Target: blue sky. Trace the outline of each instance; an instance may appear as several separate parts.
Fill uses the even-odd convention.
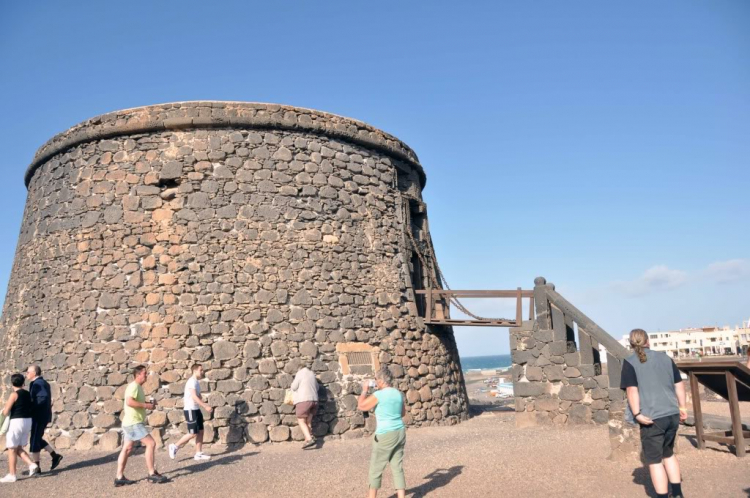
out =
[[[440,264],[453,288],[531,288],[534,276],[543,275],[580,308],[617,338],[636,326],[651,330],[708,325],[733,325],[750,318],[750,26],[750,3],[743,1],[664,1],[656,2],[543,1],[525,2],[213,2],[3,2],[0,6],[0,167],[5,178],[0,187],[0,291],[7,285],[25,201],[23,173],[37,148],[53,135],[91,116],[123,108],[182,100],[231,100],[273,102],[314,108],[360,119],[398,136],[416,150],[429,177],[424,195]],[[467,356],[508,352],[506,329],[456,330],[460,352]],[[507,304],[476,303],[481,314],[507,314]]]

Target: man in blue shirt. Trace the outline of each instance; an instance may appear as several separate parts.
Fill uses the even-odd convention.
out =
[[[33,474],[41,473],[40,460],[40,451],[44,450],[50,453],[52,458],[51,470],[54,470],[59,464],[63,457],[56,452],[55,448],[43,439],[45,429],[52,419],[52,399],[50,386],[41,376],[41,368],[37,365],[33,365],[28,367],[26,376],[30,383],[29,391],[31,396],[32,404],[32,426],[30,438],[30,453],[31,459],[38,465]]]

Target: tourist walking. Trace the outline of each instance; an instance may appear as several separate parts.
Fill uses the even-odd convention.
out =
[[[636,421],[640,424],[640,436],[645,462],[649,467],[650,476],[658,498],[682,498],[680,468],[673,451],[679,423],[687,418],[685,387],[679,371],[672,359],[662,352],[651,351],[647,333],[641,329],[631,330],[629,341],[634,353],[624,360],[621,375],[621,388],[626,389],[627,399]],[[670,496],[669,489],[670,484],[672,489]]]
[[[401,392],[392,386],[393,380],[391,371],[384,367],[376,373],[375,382],[377,389],[372,395],[368,396],[371,381],[365,381],[362,385],[362,392],[358,399],[358,408],[362,411],[371,411],[374,407],[377,425],[373,439],[369,471],[369,498],[375,498],[381,486],[382,476],[386,466],[390,463],[394,485],[396,489],[398,498],[404,498],[406,485],[403,467],[404,450],[406,439],[405,427],[402,419],[405,415],[405,407]]]
[[[11,384],[13,391],[6,402],[2,411],[3,415],[10,418],[9,426],[6,436],[6,444],[8,455],[9,474],[0,479],[0,483],[16,483],[17,461],[19,457],[29,466],[29,474],[34,475],[38,470],[38,465],[34,463],[23,448],[28,444],[30,434],[32,426],[32,403],[30,393],[24,389],[24,378],[22,374],[16,373],[11,376]]]
[[[30,437],[30,457],[38,466],[37,473],[41,473],[40,458],[41,451],[44,450],[50,453],[52,461],[50,470],[55,470],[58,466],[63,458],[52,445],[43,439],[45,430],[47,426],[52,420],[52,398],[50,386],[42,376],[41,368],[37,365],[28,366],[26,377],[30,382],[29,391],[32,402],[32,425]]]
[[[298,424],[303,433],[305,439],[302,446],[303,449],[315,445],[316,440],[312,432],[312,424],[313,418],[317,412],[319,399],[318,394],[318,384],[314,374],[308,367],[302,367],[296,374],[294,379],[290,387],[293,393],[293,401]]]
[[[213,408],[203,401],[201,394],[200,385],[199,381],[204,378],[203,366],[195,363],[191,368],[192,375],[186,383],[183,397],[184,404],[183,408],[185,418],[187,423],[188,433],[181,438],[176,444],[169,444],[169,455],[171,459],[175,458],[178,451],[181,448],[191,440],[195,438],[195,444],[196,450],[193,458],[197,461],[209,460],[211,457],[202,452],[202,447],[204,431],[204,419],[201,411],[201,407],[211,414]]]
[[[156,401],[146,402],[142,385],[146,382],[148,374],[146,366],[141,365],[133,368],[134,380],[127,386],[124,397],[124,414],[122,425],[124,439],[123,446],[118,459],[117,473],[114,483],[115,487],[132,484],[136,482],[126,478],[124,472],[128,459],[136,442],[139,442],[146,447],[145,457],[148,470],[148,480],[155,483],[163,483],[169,480],[157,472],[154,464],[155,442],[149,433],[145,425],[146,410],[153,410],[156,406]]]

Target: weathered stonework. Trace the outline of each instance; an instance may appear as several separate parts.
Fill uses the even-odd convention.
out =
[[[567,320],[562,312],[546,301],[541,292],[546,284],[543,279],[536,282],[535,295],[536,319],[510,330],[510,342],[517,425],[523,427],[543,425],[609,424],[610,394],[617,399],[619,390],[609,389],[610,381],[606,375],[602,375],[602,366],[598,356],[598,349],[595,353],[590,343],[586,346],[576,344],[572,321]]]
[[[399,140],[363,123],[316,111],[269,104],[189,102],[119,111],[88,120],[57,136],[40,149],[26,174],[28,197],[0,328],[0,395],[7,395],[7,375],[38,362],[53,388],[55,419],[49,432],[59,448],[116,447],[123,392],[133,365],[144,363],[153,372],[144,388],[160,405],[147,419],[159,444],[183,431],[182,396],[191,363],[203,363],[208,377],[202,382],[209,404],[215,408],[206,428],[206,440],[227,443],[301,440],[292,408],[282,402],[298,366],[309,362],[328,394],[314,425],[315,434],[355,437],[371,432],[374,418],[365,419],[355,406],[361,376],[342,373],[339,355],[347,343],[370,344],[377,352],[377,363],[390,367],[407,400],[407,422],[412,425],[454,424],[466,417],[468,406],[452,329],[425,327],[413,291],[434,277],[421,192],[426,178],[415,154]],[[421,268],[409,239],[415,239],[430,267]]]

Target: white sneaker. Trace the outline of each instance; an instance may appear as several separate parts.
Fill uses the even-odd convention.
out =
[[[41,474],[41,470],[39,466],[39,465],[36,465],[36,464],[29,467],[29,476],[38,475],[36,474]]]
[[[17,479],[16,475],[11,474],[7,474],[6,476],[1,479],[0,478],[0,483],[13,483],[17,481]]]
[[[212,459],[210,455],[207,455],[201,452],[202,453],[196,453],[194,457],[194,460],[199,461],[203,461]]]
[[[179,448],[176,444],[170,444],[168,448],[169,456],[171,459],[175,459],[177,452]]]

